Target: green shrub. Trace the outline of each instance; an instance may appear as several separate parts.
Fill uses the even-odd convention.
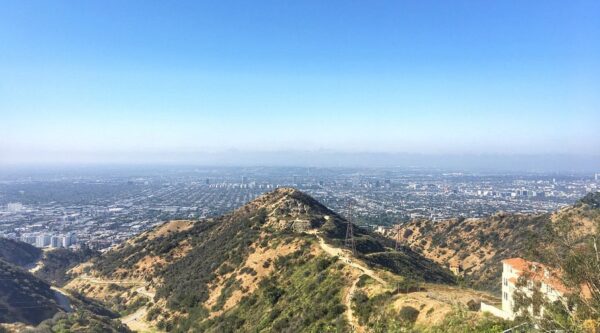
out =
[[[400,310],[398,314],[401,320],[407,323],[413,324],[417,319],[420,313],[420,311],[412,307],[408,306],[403,306]]]

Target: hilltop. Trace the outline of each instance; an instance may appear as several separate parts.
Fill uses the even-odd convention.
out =
[[[390,320],[400,320],[396,315],[406,308],[415,309],[410,323],[433,324],[441,322],[457,302],[466,306],[488,295],[455,287],[453,275],[446,269],[406,247],[394,251],[394,243],[388,239],[354,226],[355,254],[344,247],[347,221],[306,194],[291,188],[281,188],[263,195],[225,216],[197,221],[171,221],[139,235],[112,249],[98,258],[74,268],[71,272],[75,277],[65,288],[79,291],[126,315],[122,320],[131,328],[142,331],[153,328],[174,332],[203,331],[217,332],[236,331],[348,331],[351,326],[361,331],[378,324],[375,314],[390,311]]]
[[[398,234],[401,243],[428,258],[444,266],[461,267],[466,281],[477,288],[496,292],[500,291],[501,260],[513,257],[523,257],[532,260],[542,260],[542,250],[554,240],[544,238],[548,227],[561,221],[567,221],[581,237],[592,234],[600,221],[600,193],[590,193],[575,204],[553,213],[533,215],[498,213],[487,218],[461,219],[452,219],[436,222],[425,220],[415,220],[400,226]],[[397,237],[396,231],[387,235],[393,238]]]

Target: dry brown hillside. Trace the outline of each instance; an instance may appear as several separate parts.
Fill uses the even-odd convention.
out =
[[[487,218],[473,219],[454,219],[438,222],[423,220],[412,221],[400,226],[398,236],[401,242],[415,251],[447,267],[453,266],[462,268],[466,279],[475,286],[488,290],[496,291],[500,290],[501,260],[513,257],[527,257],[532,255],[531,250],[538,238],[544,231],[547,224],[565,219],[575,226],[581,235],[590,234],[600,217],[600,209],[584,199],[576,204],[551,214],[533,215],[527,215],[499,213]],[[397,237],[394,232],[388,236]]]
[[[424,321],[443,318],[442,312],[434,315],[435,311],[448,311],[457,299],[443,296],[446,290],[461,293],[453,286],[454,278],[449,271],[407,248],[393,250],[393,241],[355,226],[356,254],[343,247],[347,223],[343,218],[304,193],[290,188],[282,188],[266,194],[227,215],[198,221],[173,221],[137,236],[88,263],[79,266],[71,272],[77,277],[67,285],[68,289],[80,292],[128,315],[122,319],[130,328],[143,329],[155,328],[172,332],[205,331],[221,332],[226,331],[348,331],[348,325],[371,325],[366,321],[361,324],[351,309],[357,281],[363,275],[371,276],[379,292],[389,294],[389,310],[395,314],[405,301],[412,306],[428,307],[428,314],[422,316]],[[399,294],[398,286],[411,285],[411,281],[429,284],[427,290],[413,296]],[[481,294],[464,291],[463,303],[482,298]],[[429,299],[430,295],[440,295],[435,303]]]

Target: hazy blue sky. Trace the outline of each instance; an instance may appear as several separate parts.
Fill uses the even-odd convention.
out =
[[[311,150],[441,154],[600,154],[600,1],[211,1],[16,1],[2,1],[0,8],[0,162],[98,159],[133,154],[143,161],[144,154],[193,154],[197,152]]]

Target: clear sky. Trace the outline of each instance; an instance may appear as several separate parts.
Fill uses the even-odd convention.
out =
[[[189,154],[235,150],[245,152],[299,151],[371,152],[441,154],[600,154],[600,1],[235,1],[4,1],[0,5],[0,163],[107,158],[132,154],[143,160],[144,154]]]

